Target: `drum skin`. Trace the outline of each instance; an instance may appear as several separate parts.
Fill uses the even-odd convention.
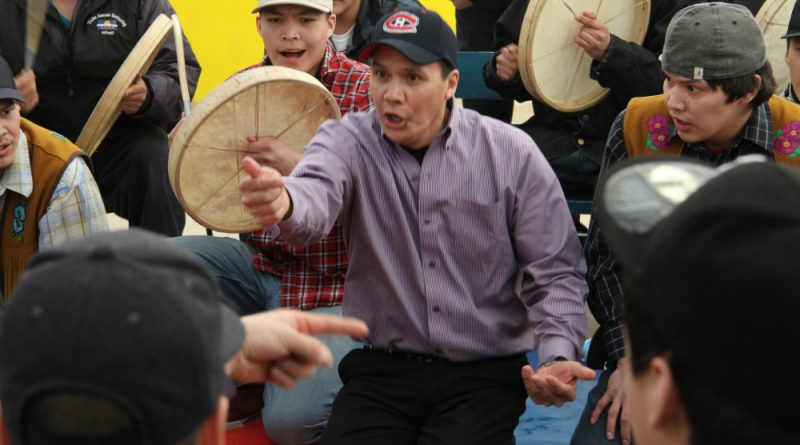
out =
[[[650,13],[650,0],[531,0],[526,11],[520,35],[518,61],[521,77],[528,92],[537,99],[555,109],[564,112],[577,112],[590,107],[601,101],[608,93],[608,89],[602,87],[589,76],[592,59],[574,40],[580,31],[582,25],[575,20],[575,15],[587,11],[594,12],[600,21],[606,24],[610,32],[626,41],[641,44],[646,34]]]
[[[192,112],[182,123],[176,132],[170,148],[168,169],[172,188],[187,213],[200,224],[210,229],[231,233],[249,232],[261,228],[247,209],[240,203],[239,181],[247,174],[242,170],[241,161],[247,153],[247,137],[275,136],[290,148],[300,153],[326,119],[340,119],[339,108],[331,93],[315,78],[304,72],[283,67],[269,66],[250,69],[234,76],[218,87],[192,108]]]

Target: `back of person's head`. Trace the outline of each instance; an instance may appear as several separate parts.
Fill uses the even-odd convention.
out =
[[[674,15],[668,26],[661,58],[663,72],[694,80],[705,80],[713,89],[722,89],[730,103],[757,89],[757,93],[749,105],[754,108],[766,102],[776,91],[777,86],[769,64],[763,35],[751,12],[744,6],[720,2],[709,2],[696,4],[683,8]]]
[[[224,423],[227,405],[223,396],[225,383],[224,364],[241,346],[244,333],[238,317],[219,303],[220,295],[214,279],[197,258],[161,237],[137,229],[90,236],[36,254],[0,318],[0,400],[4,427],[14,445],[63,444],[194,444],[210,417]]]
[[[654,404],[652,396],[663,382],[674,381],[675,394],[690,429],[691,443],[714,444],[775,444],[800,443],[800,429],[789,401],[800,396],[800,381],[786,357],[796,350],[796,319],[800,309],[800,287],[795,262],[800,243],[800,171],[766,162],[735,162],[715,170],[705,165],[679,158],[646,158],[620,164],[605,175],[598,186],[598,218],[610,247],[622,264],[626,283],[624,307],[628,346],[627,355],[633,375],[626,378],[628,405],[648,408],[633,415],[634,434],[640,444],[655,433],[663,433],[664,424],[653,420],[664,413],[667,396]],[[661,363],[669,364],[659,374],[652,372]]]

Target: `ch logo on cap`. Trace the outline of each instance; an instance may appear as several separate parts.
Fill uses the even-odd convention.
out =
[[[383,26],[383,30],[388,33],[417,33],[417,26],[419,22],[419,17],[410,13],[401,11],[394,14],[387,19]]]

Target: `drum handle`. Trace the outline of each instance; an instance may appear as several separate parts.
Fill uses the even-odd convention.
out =
[[[191,104],[187,80],[185,58],[183,38],[180,22],[176,14],[173,14],[172,17],[174,38],[176,47],[179,79],[184,115],[188,116],[190,112]]]
[[[25,42],[24,69],[33,69],[35,58],[38,50],[46,14],[49,4],[48,0],[27,0],[26,38]]]

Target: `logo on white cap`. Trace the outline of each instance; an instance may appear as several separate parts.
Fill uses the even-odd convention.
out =
[[[386,20],[383,26],[383,30],[388,33],[417,33],[417,26],[419,22],[419,17],[410,13],[401,11],[394,14]]]

